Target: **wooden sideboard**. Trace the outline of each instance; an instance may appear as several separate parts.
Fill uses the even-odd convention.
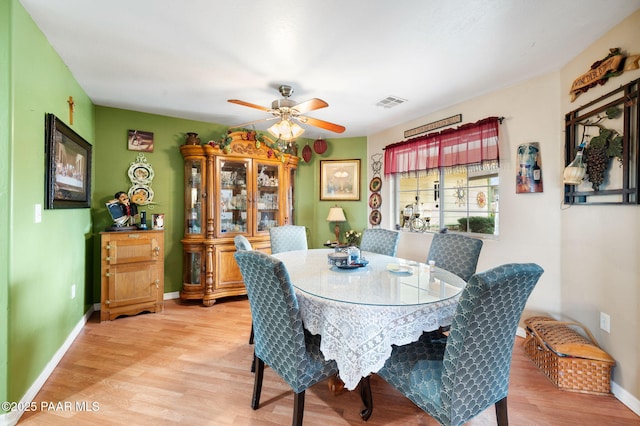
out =
[[[164,230],[159,230],[137,231],[124,231],[104,232],[100,233],[101,243],[101,321],[112,320],[122,315],[134,315],[144,311],[159,312],[163,310],[164,283]]]

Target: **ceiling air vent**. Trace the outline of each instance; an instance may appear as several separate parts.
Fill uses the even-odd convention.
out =
[[[376,106],[379,106],[385,108],[391,108],[396,106],[402,103],[406,102],[406,100],[395,96],[389,96],[385,98],[376,103]]]

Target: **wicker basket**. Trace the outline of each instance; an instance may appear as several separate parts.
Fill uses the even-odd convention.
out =
[[[529,357],[559,389],[592,394],[609,394],[611,370],[615,362],[607,353],[600,348],[590,331],[580,323],[557,321],[552,318],[541,316],[525,319],[526,331],[526,337],[524,343],[524,349]],[[574,330],[571,326],[581,327],[586,333],[588,338]]]

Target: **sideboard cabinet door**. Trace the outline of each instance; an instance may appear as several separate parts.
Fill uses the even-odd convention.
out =
[[[131,231],[101,232],[101,321],[112,320],[121,315],[134,315],[144,311],[159,312],[163,310],[164,283],[164,231],[155,230],[151,231]]]

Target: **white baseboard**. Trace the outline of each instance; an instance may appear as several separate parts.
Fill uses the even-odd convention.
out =
[[[165,293],[164,294],[164,300],[168,300],[177,299],[180,297],[179,292],[180,291],[175,291],[177,292]]]
[[[24,395],[18,405],[22,407],[28,406],[33,400],[42,387],[79,334],[94,311],[94,307],[90,307],[88,311],[83,316],[70,333],[65,341],[45,367],[41,373]],[[12,426],[16,424],[24,412],[24,410],[14,411],[0,415],[0,426]]]
[[[640,400],[639,400],[627,391],[612,381],[611,384],[611,391],[613,395],[632,411],[640,417]]]

